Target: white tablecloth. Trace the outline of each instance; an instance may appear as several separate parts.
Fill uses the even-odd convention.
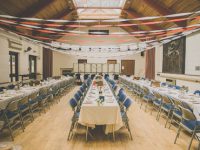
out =
[[[104,79],[104,86],[102,90],[105,97],[105,101],[101,104],[99,105],[96,100],[99,98],[99,91],[97,87],[92,85],[88,91],[81,107],[79,121],[80,124],[86,125],[93,128],[96,126],[94,125],[106,125],[105,132],[106,134],[120,129],[123,125],[122,119],[121,117],[120,108],[110,88]]]
[[[172,89],[174,88],[162,87],[153,87],[151,86],[149,81],[141,80],[134,80],[128,77],[122,76],[121,75],[120,80],[123,82],[127,82],[131,83],[136,84],[142,87],[147,87],[152,93],[152,91],[156,91],[160,94],[163,95],[167,95],[167,96],[172,98],[176,100],[176,99],[182,101],[186,103],[193,109],[193,113],[194,113],[198,121],[199,119],[200,121],[200,96],[197,96],[192,93],[192,92],[183,93],[182,94],[180,90]]]
[[[9,102],[15,100],[16,100],[25,96],[27,96],[33,93],[38,91],[43,87],[49,87],[59,84],[63,82],[68,81],[73,79],[73,77],[64,77],[58,80],[53,79],[49,81],[44,82],[43,85],[39,85],[34,87],[28,87],[30,86],[25,87],[21,87],[20,90],[7,90],[5,93],[1,94],[0,95],[0,110],[3,109],[5,109]]]

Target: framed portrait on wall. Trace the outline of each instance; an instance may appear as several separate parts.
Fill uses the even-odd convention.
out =
[[[185,72],[185,64],[186,42],[186,37],[181,37],[181,38],[171,41],[170,42],[163,45],[163,63],[162,72],[165,73],[182,74],[186,73]]]

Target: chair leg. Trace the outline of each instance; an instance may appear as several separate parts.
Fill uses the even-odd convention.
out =
[[[170,117],[171,109],[168,113],[167,118],[165,125],[165,129],[167,125]]]
[[[162,106],[160,106],[157,116],[157,120],[158,122],[162,113]]]
[[[67,140],[69,141],[70,140],[70,136],[74,127],[74,122],[72,122],[71,126],[69,131]]]
[[[171,115],[170,122],[169,129],[170,129],[173,122],[173,119],[174,115],[172,111],[172,117]]]
[[[142,108],[143,102],[144,101],[141,101],[140,110]]]
[[[11,136],[12,141],[14,141],[14,138],[12,129],[10,125],[10,123],[8,123],[8,127],[10,134],[10,138]]]
[[[113,140],[115,143],[115,134],[114,125],[112,125],[112,130],[113,136]]]
[[[190,148],[192,144],[192,142],[194,138],[195,134],[195,130],[194,130],[189,144],[188,149],[189,150],[190,150]]]
[[[199,140],[198,149],[199,150],[200,150],[200,142]]]
[[[88,140],[88,124],[86,127],[86,143]]]
[[[130,136],[130,139],[133,140],[132,135],[128,121],[126,123]]]
[[[34,120],[34,116],[33,109],[30,105],[30,110],[33,121]]]
[[[29,108],[29,112],[33,122],[34,119],[33,114],[33,113],[30,107]]]
[[[21,115],[21,113],[19,113],[19,117],[21,126],[22,131],[24,132],[25,126],[24,125],[24,121]]]
[[[146,113],[149,103],[149,99],[146,103],[145,107],[145,111]]]
[[[178,130],[174,143],[175,145],[178,137],[179,137],[181,130],[181,125],[180,124]]]

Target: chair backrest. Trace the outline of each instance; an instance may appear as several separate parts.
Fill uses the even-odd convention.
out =
[[[162,82],[161,85],[162,86],[166,86],[168,84],[166,82]]]
[[[13,100],[15,101],[11,101],[10,104],[9,102],[6,108],[7,111],[17,111],[18,109],[18,100]]]
[[[88,76],[88,74],[84,74],[84,80],[88,79],[89,74]]]
[[[178,106],[182,106],[182,102],[180,100],[176,99],[172,98],[174,99],[170,98],[173,102],[176,109],[177,107],[179,110],[180,107]]]
[[[196,118],[192,111],[191,111],[188,109],[181,106],[179,106],[181,110],[182,114],[182,118],[185,120],[192,121],[196,121]]]
[[[167,96],[166,95],[162,95],[163,104],[164,103],[172,104],[172,103],[171,99]]]
[[[153,91],[153,95],[154,95],[156,99],[161,100],[162,98],[162,96],[157,92]]]
[[[76,79],[80,80],[80,74],[76,74]]]
[[[82,85],[80,88],[81,93],[82,91],[82,94],[85,90]]]
[[[33,100],[37,98],[38,94],[38,92],[35,92],[29,95],[29,100]]]
[[[120,93],[125,90],[122,88],[121,87],[118,93]]]
[[[118,87],[116,84],[113,88],[114,91],[116,91]]]
[[[117,96],[120,97],[121,94],[124,93],[124,92],[125,91],[120,89],[118,92]]]
[[[34,81],[35,85],[39,85],[40,83],[40,81],[38,80],[36,80]]]
[[[78,90],[77,92],[79,95],[79,97],[83,96],[83,92],[82,94],[81,90]]]
[[[87,87],[86,83],[83,83],[82,86],[85,90]]]
[[[148,95],[150,92],[148,88],[147,87],[143,87],[143,89],[144,95]]]
[[[76,101],[79,101],[80,99],[80,97],[78,93],[75,93],[74,97]]]
[[[126,109],[127,111],[128,109],[131,105],[133,101],[129,98],[127,98],[124,102],[123,104]]]
[[[40,89],[39,92],[40,95],[47,95],[48,93],[48,89],[45,87],[44,87]]]
[[[181,87],[176,85],[175,87],[178,91],[179,89],[180,91]]]
[[[30,97],[26,96],[24,97],[18,101],[18,102],[19,105],[23,105],[27,104],[29,99],[28,98]]]
[[[119,101],[122,102],[124,102],[125,98],[126,100],[126,96],[122,91],[122,93],[119,97]]]
[[[14,89],[15,87],[15,85],[14,84],[10,84],[9,86],[8,84],[8,89]]]
[[[69,102],[70,106],[71,106],[72,110],[76,110],[75,109],[77,105],[77,101],[73,98],[71,98]]]
[[[94,79],[95,75],[96,74],[92,74],[91,77],[92,81]]]
[[[187,103],[183,101],[182,102],[181,101],[182,105],[180,105],[186,109],[191,110],[189,111],[193,112],[193,109],[187,104],[189,103]]]
[[[197,90],[193,93],[195,94],[199,94],[200,96],[200,90]]]

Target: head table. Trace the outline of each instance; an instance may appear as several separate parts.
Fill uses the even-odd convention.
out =
[[[105,134],[111,133],[115,131],[120,129],[123,125],[122,119],[121,117],[120,108],[118,103],[115,98],[115,97],[110,88],[108,84],[104,79],[103,81],[103,85],[101,90],[104,97],[104,102],[100,103],[98,103],[99,93],[99,89],[95,83],[94,85],[94,80],[88,91],[85,97],[81,106],[79,121],[78,120],[79,123],[89,127],[95,128],[95,125],[106,125],[105,128]]]
[[[0,95],[0,110],[5,109],[9,102],[14,101],[12,100],[17,100],[25,96],[29,96],[31,94],[35,92],[39,92],[40,89],[44,87],[50,88],[50,87],[58,85],[59,86],[62,82],[69,81],[73,80],[73,77],[62,77],[62,78],[57,80],[53,79],[51,79],[47,81],[42,82],[40,85],[36,86],[28,86],[20,87],[20,89],[18,90],[7,90],[1,94]]]
[[[168,86],[161,87],[157,87],[151,86],[151,82],[146,80],[133,80],[131,77],[121,76],[120,79],[121,82],[127,82],[131,84],[136,84],[141,87],[145,87],[149,89],[151,93],[152,92],[154,91],[157,92],[161,95],[165,95],[173,99],[174,100],[178,100],[186,103],[193,109],[193,113],[194,113],[198,121],[199,119],[200,121],[200,96],[198,95],[193,94],[191,91],[185,92],[172,88],[166,87]]]

